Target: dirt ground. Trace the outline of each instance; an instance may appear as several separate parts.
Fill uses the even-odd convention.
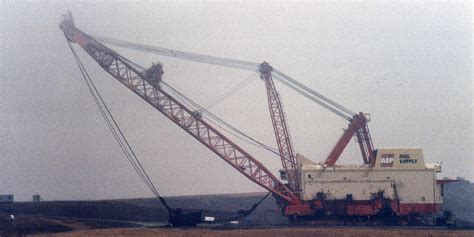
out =
[[[110,236],[133,237],[137,236],[144,237],[150,236],[159,237],[214,237],[218,236],[227,237],[238,237],[242,236],[249,237],[311,237],[315,236],[322,237],[403,237],[407,236],[412,237],[474,237],[474,230],[449,230],[427,229],[381,229],[359,228],[289,228],[267,229],[226,230],[187,229],[170,229],[158,228],[154,229],[144,228],[117,228],[115,229],[89,230],[85,230],[61,233],[53,234],[41,234],[36,236],[70,237],[83,236]]]
[[[467,221],[457,219],[458,226],[470,230],[418,229],[394,228],[390,229],[363,227],[288,227],[288,220],[277,211],[274,199],[270,196],[249,216],[240,220],[239,226],[228,226],[224,224],[220,226],[203,226],[191,229],[145,228],[140,226],[164,226],[167,222],[167,212],[156,199],[103,200],[97,201],[55,201],[36,203],[27,202],[6,204],[0,205],[0,236],[22,236],[26,235],[47,236],[148,236],[204,237],[221,236],[227,237],[240,236],[279,236],[283,237],[302,236],[341,236],[345,237],[374,236],[399,237],[403,236],[414,237],[423,236],[438,237],[455,237],[474,236],[474,224],[472,210],[467,201],[462,207],[467,210],[463,215]],[[246,210],[263,197],[264,193],[257,194],[223,195],[176,197],[168,197],[171,206],[180,207],[191,210],[203,209],[205,216],[211,216],[225,219],[236,215],[240,209]],[[460,190],[454,193],[463,194]],[[469,191],[474,187],[469,186]],[[469,193],[467,197],[473,197]],[[15,216],[12,220],[11,215]]]

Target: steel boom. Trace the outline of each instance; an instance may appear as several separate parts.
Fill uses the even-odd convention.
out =
[[[299,197],[287,187],[262,164],[260,162],[202,119],[201,115],[195,113],[174,98],[161,88],[159,84],[162,73],[151,73],[154,77],[149,77],[150,73],[142,71],[133,66],[134,63],[115,52],[75,27],[72,15],[69,13],[63,16],[60,26],[68,40],[79,45],[106,71],[121,83],[131,90],[196,139],[220,157],[238,171],[257,184],[268,190],[288,203],[295,204],[299,203]]]

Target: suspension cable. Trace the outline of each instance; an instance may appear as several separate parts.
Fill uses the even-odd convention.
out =
[[[194,108],[196,112],[200,112],[206,115],[209,122],[229,133],[241,140],[266,150],[274,154],[279,157],[279,153],[278,150],[255,139],[244,133],[221,119],[204,108],[172,87],[164,81],[159,82],[166,86],[171,93],[182,100],[183,103],[189,107]]]
[[[178,58],[196,62],[223,66],[237,69],[255,71],[258,67],[258,63],[249,62],[241,60],[229,59],[224,58],[194,53],[192,53],[176,50],[142,44],[134,43],[122,40],[114,39],[107,37],[100,36],[96,35],[91,35],[99,41],[120,47],[150,53],[150,52],[164,56]]]
[[[208,110],[213,107],[222,102],[226,99],[238,92],[238,91],[246,86],[255,79],[256,79],[258,75],[256,72],[249,77],[240,83],[230,88],[214,98],[210,100],[207,105],[203,106],[205,108]]]
[[[172,57],[190,61],[227,67],[237,69],[251,71],[258,71],[259,63],[245,61],[212,56],[208,55],[187,52],[153,46],[126,41],[95,35],[94,36],[97,40],[104,43],[114,45],[118,47],[155,54],[168,57]],[[303,96],[315,102],[339,116],[347,120],[351,120],[355,113],[347,108],[310,88],[274,68],[272,73],[277,80]]]
[[[323,101],[313,96],[305,91],[294,85],[285,81],[285,79],[280,77],[280,76],[275,74],[273,77],[290,88],[297,92],[301,95],[317,103],[321,106],[341,117],[347,120],[351,120],[352,118],[327,104]]]
[[[328,104],[351,116],[355,115],[355,112],[354,112],[343,106],[330,99],[325,96],[306,86],[287,75],[275,69],[274,68],[273,73],[274,74],[275,74],[279,76],[279,77],[287,82],[286,85],[290,83],[303,90],[309,94],[322,100]]]

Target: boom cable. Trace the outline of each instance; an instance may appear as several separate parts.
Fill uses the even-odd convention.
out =
[[[214,65],[249,71],[258,71],[259,67],[259,63],[245,61],[212,56],[208,55],[187,52],[142,44],[95,35],[94,38],[101,42],[123,48],[155,54],[168,57],[172,57],[190,61]],[[316,91],[306,86],[278,70],[274,68],[272,74],[275,79],[301,95],[313,101],[344,119],[351,121],[355,113],[347,108]]]
[[[165,85],[172,94],[181,99],[183,103],[184,103],[189,107],[194,108],[197,113],[201,113],[206,115],[207,120],[216,126],[233,135],[239,139],[248,143],[256,146],[266,150],[278,156],[280,155],[277,149],[263,143],[253,138],[234,127],[218,117],[186,96],[175,89],[164,81],[162,81],[159,83]]]
[[[202,106],[208,110],[213,107],[222,102],[226,99],[238,92],[238,91],[246,86],[255,79],[256,79],[258,75],[259,74],[255,73],[248,78],[233,87],[230,88],[214,98],[210,100],[207,104],[208,105]]]

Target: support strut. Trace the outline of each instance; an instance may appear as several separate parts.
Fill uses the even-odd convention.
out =
[[[261,74],[261,78],[264,80],[266,87],[268,103],[274,131],[278,147],[282,165],[287,174],[289,186],[292,191],[299,191],[299,186],[296,163],[285,116],[279,95],[275,87],[271,74],[273,69],[267,62],[263,62],[260,66],[259,71]]]

